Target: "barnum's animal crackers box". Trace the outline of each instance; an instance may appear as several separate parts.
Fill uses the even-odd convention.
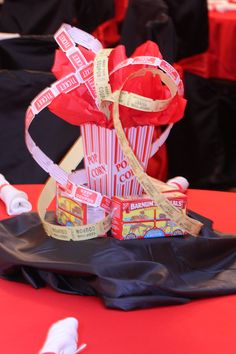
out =
[[[118,197],[113,197],[113,207],[112,230],[112,236],[119,239],[123,240],[141,238],[147,238],[171,236],[179,236],[185,234],[185,232],[165,215],[159,206],[154,203],[149,197],[144,195],[135,199]],[[182,210],[183,213],[186,213],[186,208],[187,198],[185,194],[178,192],[168,192],[168,198],[173,205]]]

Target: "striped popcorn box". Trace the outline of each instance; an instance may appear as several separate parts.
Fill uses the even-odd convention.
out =
[[[88,185],[90,188],[110,197],[115,196],[123,196],[138,195],[142,194],[142,189],[127,162],[118,141],[115,130],[113,130],[101,127],[94,124],[86,124],[80,127],[83,139],[83,143],[85,160],[85,165],[88,181]],[[136,156],[145,170],[146,170],[152,147],[152,141],[154,130],[154,126],[139,126],[141,127],[124,128],[128,140]]]

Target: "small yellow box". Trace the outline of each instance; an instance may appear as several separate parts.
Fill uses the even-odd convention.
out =
[[[57,186],[57,197],[56,212],[57,222],[62,225],[67,226],[78,226],[87,224],[87,205],[83,203],[78,202],[72,199],[69,193],[64,190],[58,183]]]

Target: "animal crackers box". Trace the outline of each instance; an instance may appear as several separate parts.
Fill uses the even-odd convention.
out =
[[[100,208],[95,208],[78,201],[74,199],[70,192],[66,190],[61,186],[57,183],[56,215],[57,221],[60,225],[69,226],[79,226],[93,223],[98,221],[104,218],[105,214],[104,210]],[[103,233],[102,236],[106,236]]]
[[[83,203],[79,203],[71,198],[70,194],[66,192],[63,188],[62,189],[58,183],[57,185],[57,203],[56,214],[58,223],[62,225],[71,226],[78,226],[83,225],[87,223],[87,205]]]
[[[118,197],[113,197],[113,207],[112,230],[113,237],[123,240],[129,239],[174,236],[183,235],[185,232],[165,215],[159,206],[154,203],[149,197],[144,195],[135,199]],[[168,198],[173,205],[182,210],[183,213],[186,213],[186,209],[187,195],[177,191],[168,193]]]

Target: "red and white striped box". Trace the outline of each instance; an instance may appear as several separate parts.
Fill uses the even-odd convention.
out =
[[[81,131],[83,139],[83,143],[85,160],[85,165],[88,181],[88,186],[92,189],[100,192],[100,193],[109,197],[116,196],[142,195],[142,189],[127,162],[118,141],[115,130],[101,127],[94,124],[86,124],[81,127]],[[150,158],[154,128],[153,126],[139,126],[141,127],[124,128],[128,140],[136,156],[145,170],[146,170],[149,158]]]

